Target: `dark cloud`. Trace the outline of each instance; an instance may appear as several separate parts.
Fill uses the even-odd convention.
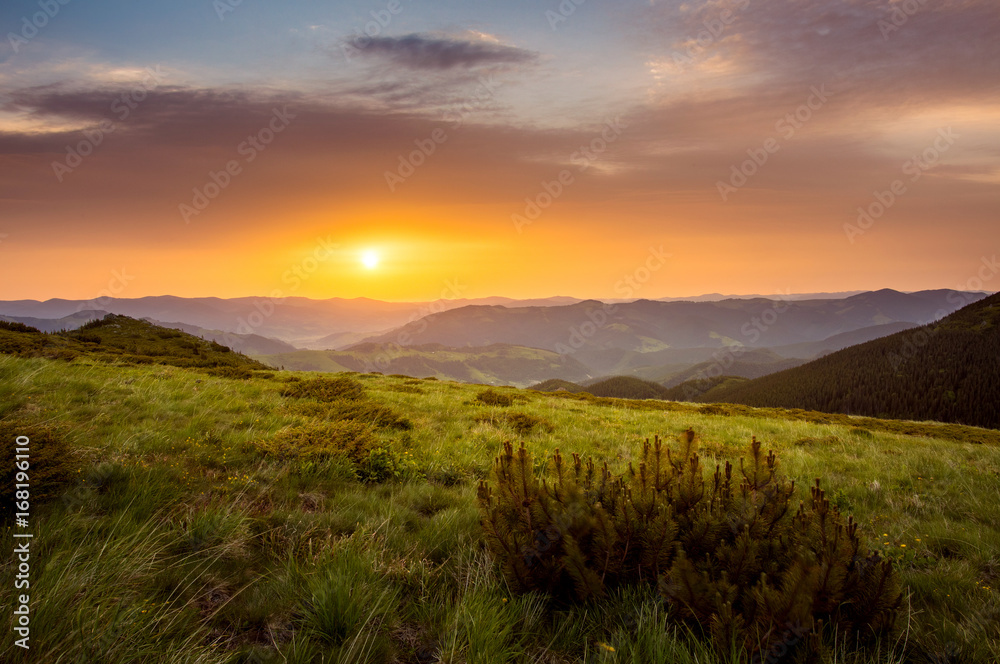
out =
[[[421,34],[411,34],[398,37],[359,38],[352,40],[351,45],[362,54],[387,58],[396,64],[413,69],[430,70],[446,70],[477,67],[485,65],[514,65],[531,63],[538,59],[538,54],[532,51],[496,43],[435,37]]]

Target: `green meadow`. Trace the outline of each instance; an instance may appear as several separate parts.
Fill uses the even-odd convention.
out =
[[[751,662],[747,653],[717,654],[694,629],[678,626],[653,589],[628,589],[589,604],[558,604],[541,595],[512,593],[485,549],[475,495],[504,441],[524,441],[540,467],[556,449],[588,455],[622,471],[655,433],[671,441],[690,427],[698,433],[704,465],[739,460],[754,435],[772,450],[804,499],[817,477],[839,510],[855,517],[868,543],[894,559],[906,588],[896,636],[875,651],[855,652],[848,643],[828,649],[822,662],[1000,662],[1000,432],[953,425],[897,422],[770,409],[595,398],[585,394],[548,393],[379,374],[310,374],[256,370],[243,380],[158,364],[136,366],[82,357],[70,361],[0,355],[0,422],[11,459],[14,435],[32,437],[30,651],[14,646],[13,621],[0,648],[2,662],[465,663],[516,663]],[[15,605],[15,525],[4,505],[2,606]]]

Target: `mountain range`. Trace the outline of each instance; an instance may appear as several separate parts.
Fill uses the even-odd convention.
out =
[[[23,323],[44,331],[71,330],[113,312],[180,330],[229,347],[274,366],[319,371],[357,370],[415,374],[466,381],[524,386],[549,378],[580,382],[621,374],[646,379],[670,388],[688,381],[723,376],[755,378],[801,365],[817,357],[942,318],[986,294],[951,290],[936,290],[905,293],[887,289],[860,293],[714,299],[712,295],[681,301],[671,299],[604,302],[566,297],[521,300],[507,298],[447,299],[421,303],[394,303],[363,299],[184,298],[167,296],[131,299],[105,298],[93,302],[66,300],[0,302],[0,320]]]

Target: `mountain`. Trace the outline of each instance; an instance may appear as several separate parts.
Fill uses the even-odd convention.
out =
[[[584,389],[595,396],[628,399],[665,399],[668,392],[666,388],[656,383],[629,376],[613,376],[588,385]]]
[[[251,370],[264,369],[268,367],[222,345],[176,330],[157,326],[147,322],[109,313],[101,319],[92,321],[75,330],[48,334],[18,322],[0,322],[0,352],[28,357],[41,357],[70,360],[83,356],[90,357],[99,361],[129,364],[163,364],[181,367],[206,368],[229,374],[247,376]]]
[[[106,316],[109,312],[97,310],[82,310],[62,317],[53,319],[24,316],[10,316],[0,315],[0,321],[18,322],[43,332],[55,332],[67,330],[74,330],[94,320],[98,320]]]
[[[758,299],[711,302],[663,302],[646,300],[610,305],[592,300],[556,307],[530,307],[468,306],[430,315],[385,334],[373,336],[369,341],[404,345],[437,343],[452,347],[477,346],[500,343],[535,347],[573,355],[599,373],[609,362],[620,363],[626,352],[646,354],[669,349],[698,348],[719,348],[725,346],[770,347],[818,341],[840,334],[889,323],[921,323],[933,321],[984,295],[946,290],[909,293],[884,290],[838,299],[786,301]]]
[[[731,390],[740,385],[747,383],[750,379],[741,376],[724,375],[720,376],[702,376],[688,380],[668,389],[664,398],[673,401],[715,403],[723,400],[725,395]]]
[[[528,387],[528,389],[543,392],[561,392],[580,393],[586,391],[586,388],[578,384],[560,379],[549,379]]]
[[[801,366],[713,392],[697,399],[761,406],[808,409],[821,411],[915,420],[934,420],[994,428],[1000,428],[1000,328],[1000,294],[995,294],[965,307],[935,323],[895,334],[842,350]]]
[[[770,348],[745,350],[727,355],[720,355],[720,359],[700,363],[676,374],[662,384],[669,388],[691,380],[724,375],[746,378],[755,378],[803,364],[809,360],[783,357]]]
[[[693,301],[697,302],[718,301],[729,299],[755,299],[759,298],[770,299],[800,300],[807,299],[841,299],[862,293],[867,291],[845,291],[832,293],[828,292],[789,294],[747,294],[741,295],[733,294],[725,295],[718,293],[712,293],[687,297],[666,297],[656,299],[663,302],[680,301]]]
[[[283,341],[255,334],[240,334],[204,329],[197,326],[184,323],[172,322],[164,322],[146,319],[151,323],[166,328],[180,330],[195,336],[222,344],[237,352],[249,355],[273,354],[298,351],[299,349],[292,345]]]
[[[370,335],[397,327],[434,313],[472,304],[487,304],[493,306],[557,306],[579,302],[577,298],[555,297],[520,301],[502,297],[492,297],[473,300],[445,297],[462,291],[463,286],[449,284],[449,288],[442,292],[442,299],[429,302],[385,302],[366,298],[317,300],[301,297],[186,298],[171,296],[144,297],[132,299],[103,297],[93,301],[53,299],[42,302],[32,300],[0,301],[0,315],[17,318],[60,319],[73,316],[82,310],[97,309],[134,318],[162,321],[177,321],[204,329],[244,335],[254,334],[278,339],[302,348],[335,333],[366,333]],[[354,336],[347,343],[360,341],[362,337]]]
[[[581,380],[590,377],[588,371],[573,358],[550,351],[504,344],[496,344],[480,347],[451,348],[437,344],[403,347],[387,344],[366,343],[341,351],[325,351],[307,350],[269,355],[260,355],[255,358],[274,367],[310,371],[340,371],[379,372],[387,374],[399,374],[417,377],[428,377],[494,385],[512,385],[523,387],[554,375],[573,380]]]
[[[778,355],[787,358],[813,359],[829,353],[919,326],[915,322],[895,322],[877,325],[835,335],[819,341],[794,344],[772,347],[771,350]]]

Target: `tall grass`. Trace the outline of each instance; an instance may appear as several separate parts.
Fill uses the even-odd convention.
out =
[[[418,662],[563,664],[660,661],[745,663],[740,652],[719,656],[696,635],[670,622],[669,609],[651,596],[627,593],[602,604],[556,606],[542,596],[509,594],[483,549],[473,491],[504,440],[524,439],[536,459],[546,459],[557,448],[605,459],[616,472],[634,460],[642,439],[655,433],[669,436],[694,427],[707,463],[736,459],[753,434],[779,453],[785,473],[807,487],[819,476],[832,499],[861,523],[868,538],[896,558],[911,595],[904,640],[868,656],[853,655],[848,644],[824,657],[828,664],[880,664],[915,661],[1000,662],[1000,446],[888,432],[860,426],[783,418],[768,410],[714,415],[690,409],[662,410],[500,388],[495,391],[515,398],[510,407],[475,402],[483,387],[376,375],[361,380],[366,400],[404,416],[413,425],[375,429],[373,443],[416,466],[409,478],[361,483],[358,463],[342,458],[273,458],[265,449],[281,432],[326,421],[334,412],[363,412],[281,394],[288,374],[236,381],[172,367],[133,367],[0,356],[0,416],[60,429],[79,460],[80,476],[63,489],[74,499],[32,506],[31,652],[13,646],[12,630],[0,645],[0,662],[24,662]],[[507,412],[548,424],[517,431]],[[0,605],[14,605],[13,583],[0,585]],[[3,579],[13,579],[12,555],[0,557]],[[12,527],[4,523],[2,551],[13,551]]]

